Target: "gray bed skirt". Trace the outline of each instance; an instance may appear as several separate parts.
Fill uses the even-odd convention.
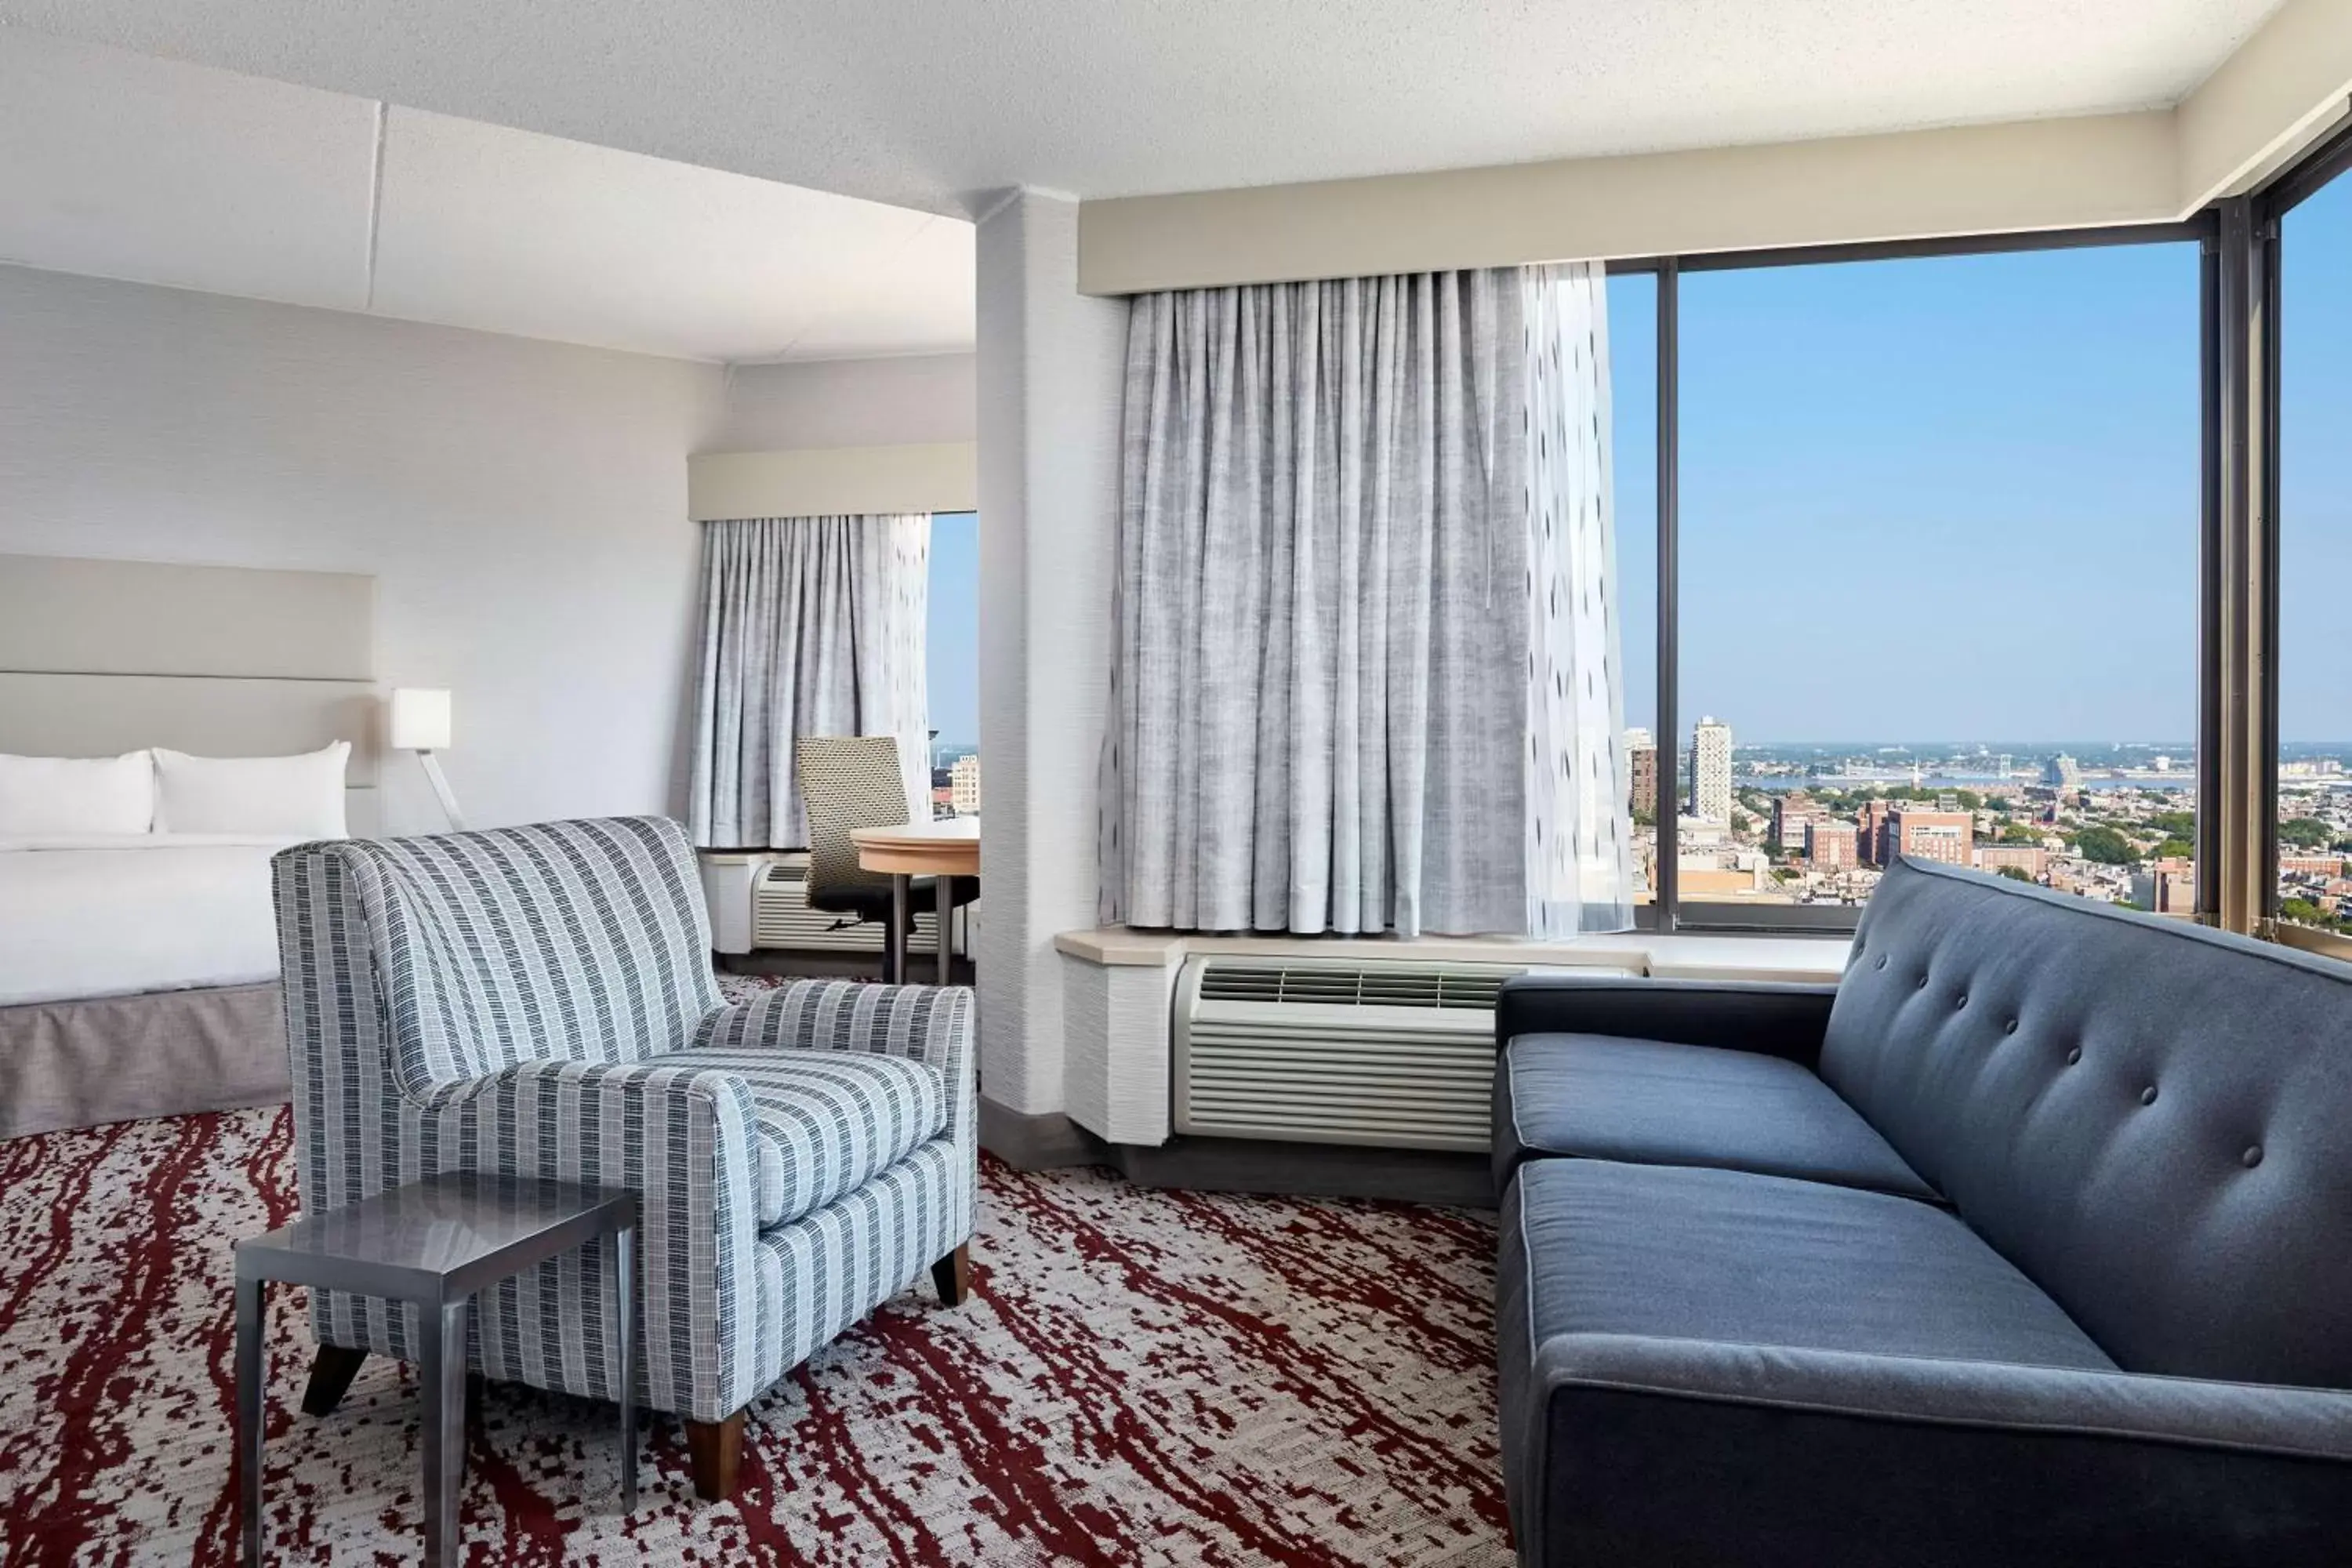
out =
[[[290,1096],[289,1068],[278,985],[275,983],[0,1007],[0,1139],[142,1118],[281,1103]]]

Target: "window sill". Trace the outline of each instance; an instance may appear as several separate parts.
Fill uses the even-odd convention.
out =
[[[2267,934],[2270,940],[2297,951],[2344,962],[2352,962],[2352,936],[2274,920],[2270,924]]]
[[[1066,931],[1055,937],[1056,951],[1076,960],[1103,966],[1175,967],[1192,953],[1219,953],[1532,964],[1549,966],[1635,966],[1647,975],[1666,978],[1835,982],[1843,969],[1852,939],[1844,934],[1823,936],[1740,933],[1631,932],[1546,942],[1503,937],[1349,938],[1199,935],[1116,927]]]

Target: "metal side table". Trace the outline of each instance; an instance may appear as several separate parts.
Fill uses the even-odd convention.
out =
[[[263,1312],[266,1286],[275,1282],[340,1290],[418,1305],[422,1319],[419,1378],[424,1398],[424,1562],[435,1568],[461,1561],[457,1510],[463,1474],[468,1307],[476,1292],[579,1246],[609,1237],[618,1295],[617,1320],[624,1509],[636,1506],[636,1414],[634,1397],[636,1198],[630,1192],[453,1173],[386,1192],[361,1203],[314,1215],[236,1244],[237,1435],[244,1563],[254,1568],[262,1562],[262,1487],[266,1374]]]

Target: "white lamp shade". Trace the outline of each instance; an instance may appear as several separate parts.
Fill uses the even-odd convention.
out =
[[[390,699],[389,742],[394,750],[437,751],[447,749],[452,742],[451,693],[446,689],[394,689]]]

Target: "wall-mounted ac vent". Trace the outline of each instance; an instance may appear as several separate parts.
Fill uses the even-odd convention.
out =
[[[1207,960],[1201,978],[1200,994],[1202,1001],[1469,1009],[1491,1015],[1502,980],[1525,970],[1502,968],[1427,967],[1400,963],[1376,967],[1368,963],[1339,965]]]
[[[752,883],[752,942],[755,949],[880,954],[884,942],[881,921],[850,921],[848,917],[809,908],[804,896],[805,859],[798,856],[761,867]],[[908,952],[930,960],[937,953],[936,911],[918,910]]]
[[[1418,963],[1410,961],[1198,956],[1186,961],[1174,998],[1174,1129],[1185,1134],[1483,1152],[1488,1146],[1496,994],[1505,979],[1531,972],[1531,965]]]

